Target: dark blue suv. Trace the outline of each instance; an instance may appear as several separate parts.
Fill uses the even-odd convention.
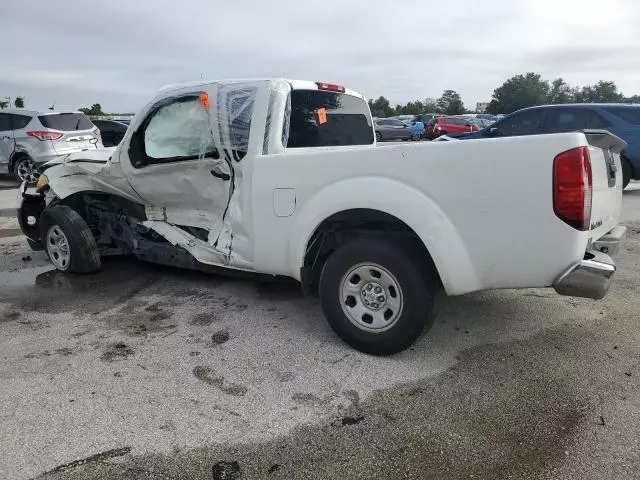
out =
[[[562,105],[550,105],[526,108],[513,113],[499,120],[495,123],[477,132],[450,136],[460,140],[471,139],[567,132],[588,129],[606,129],[627,142],[628,146],[621,154],[623,170],[623,184],[625,188],[630,179],[640,179],[640,105],[612,104],[564,104]]]

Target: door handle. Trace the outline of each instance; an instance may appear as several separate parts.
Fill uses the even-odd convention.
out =
[[[9,136],[3,136],[2,139],[5,140],[9,140],[12,138]]]
[[[214,170],[211,170],[210,172],[214,177],[219,178],[224,181],[229,181],[231,177],[230,176],[230,175],[223,172],[218,172]]]

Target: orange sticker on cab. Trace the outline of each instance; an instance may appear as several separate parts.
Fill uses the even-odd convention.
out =
[[[318,123],[321,125],[327,122],[326,108],[318,108],[317,111]]]
[[[199,99],[202,106],[205,110],[208,110],[209,108],[209,97],[208,93],[202,93],[199,95]]]

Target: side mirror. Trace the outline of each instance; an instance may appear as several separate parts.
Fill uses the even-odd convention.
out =
[[[487,132],[487,136],[492,137],[497,137],[502,136],[502,135],[498,128],[494,127],[491,127]]]

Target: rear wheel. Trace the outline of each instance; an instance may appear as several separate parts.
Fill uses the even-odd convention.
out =
[[[13,169],[14,176],[21,182],[27,181],[30,184],[35,184],[37,181],[40,175],[39,171],[36,165],[31,158],[25,155],[22,155],[15,161]]]
[[[627,187],[631,179],[632,172],[632,168],[628,160],[628,159],[624,158],[624,156],[621,160],[622,165],[623,185],[623,189]]]
[[[42,242],[46,252],[54,266],[61,271],[79,273],[88,273],[96,271],[100,268],[100,258],[98,248],[94,238],[87,224],[76,211],[66,206],[58,205],[47,209],[43,212],[41,223]]]
[[[421,334],[424,330],[430,328],[434,321],[436,297],[440,287],[434,272],[416,249],[406,245],[385,240],[362,239],[353,241],[337,249],[328,259],[323,269],[320,280],[320,299],[325,316],[334,330],[346,343],[363,352],[378,355],[387,355],[397,353],[409,347]]]

